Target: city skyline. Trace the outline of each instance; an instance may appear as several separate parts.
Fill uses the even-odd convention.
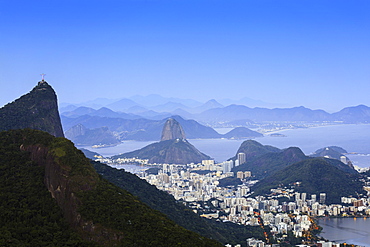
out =
[[[3,88],[0,99],[0,106],[12,101],[32,89],[41,78],[40,74],[46,73],[45,79],[57,92],[59,102],[78,103],[99,98],[122,98],[138,95],[158,94],[165,97],[188,98],[203,102],[212,99],[240,99],[245,97],[287,107],[302,106],[334,112],[348,106],[363,104],[370,106],[370,98],[366,95],[370,88],[370,69],[370,51],[367,47],[370,41],[370,35],[368,31],[370,3],[363,1],[350,2],[346,1],[322,1],[315,3],[308,1],[233,1],[174,1],[88,1],[38,1],[0,1],[0,32],[6,34],[0,42],[0,78]]]

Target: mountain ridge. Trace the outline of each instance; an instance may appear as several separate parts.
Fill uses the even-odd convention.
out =
[[[45,132],[28,129],[22,130],[12,130],[0,132],[1,167],[8,167],[15,162],[23,169],[30,166],[40,167],[42,172],[35,174],[29,173],[28,179],[24,180],[11,179],[0,176],[0,186],[6,184],[11,187],[18,183],[26,185],[28,180],[37,180],[44,183],[44,191],[56,202],[69,226],[82,240],[90,242],[89,246],[166,246],[181,243],[185,246],[222,246],[221,244],[184,229],[176,224],[161,213],[140,202],[128,192],[109,183],[99,175],[82,152],[76,149],[72,142],[64,138],[57,138]],[[32,227],[33,222],[39,222],[40,220],[27,221],[27,216],[23,219],[13,218],[2,220],[2,227],[6,226],[10,230],[15,223]],[[27,213],[28,207],[33,205],[24,205],[16,204],[13,210]],[[4,162],[4,156],[11,154],[14,162]],[[8,208],[10,202],[6,200],[1,200],[2,207]],[[42,239],[42,235],[34,235],[33,242]],[[48,229],[41,226],[40,230],[52,236]],[[14,229],[14,238],[20,239],[18,231]],[[23,186],[31,190],[33,185]],[[81,243],[81,240],[76,239],[74,244]],[[5,219],[3,215],[1,211],[0,218]],[[27,242],[18,242],[21,246]],[[39,205],[37,210],[45,206]],[[0,235],[0,242],[4,239]]]
[[[151,115],[160,115],[167,114],[169,115],[184,114],[183,117],[194,119],[200,122],[206,123],[225,122],[231,122],[243,119],[249,119],[256,122],[265,121],[337,121],[345,123],[365,123],[370,122],[370,108],[364,105],[351,106],[346,107],[339,111],[331,113],[321,109],[314,110],[303,106],[289,107],[271,107],[270,104],[262,104],[261,101],[259,105],[253,104],[259,101],[257,101],[246,98],[239,100],[218,100],[212,99],[203,103],[196,101],[187,99],[169,98],[163,97],[159,95],[152,95],[148,96],[138,96],[126,98],[138,103],[135,105],[143,107],[148,111],[152,111]],[[150,117],[142,111],[139,113],[133,111],[142,117]],[[162,107],[167,104],[172,105],[171,107]],[[160,111],[155,113],[156,109]],[[107,105],[100,105],[103,106],[107,107]]]
[[[291,147],[277,152],[270,152],[264,153],[248,160],[248,155],[247,158],[247,162],[238,166],[233,168],[233,171],[251,171],[252,175],[258,179],[263,178],[272,174],[290,165],[309,158],[297,147]]]
[[[340,197],[345,196],[356,195],[356,193],[364,193],[361,182],[359,181],[359,177],[355,174],[348,173],[330,164],[329,160],[321,158],[313,158],[309,159],[306,159],[290,165],[263,179],[252,187],[256,195],[267,193],[271,193],[270,189],[274,188],[294,186],[294,189],[299,192],[303,192],[311,194],[327,193],[327,199],[326,203],[332,204],[333,203],[340,203]],[[300,185],[296,185],[298,181]]]

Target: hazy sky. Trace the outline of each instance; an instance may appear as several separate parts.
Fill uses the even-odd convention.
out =
[[[96,1],[92,0],[34,0],[30,1],[0,0],[0,102],[1,106],[30,91],[42,77],[38,74],[45,73],[45,78],[56,90],[60,102],[82,102],[100,97],[117,98],[155,93],[164,96],[195,99],[201,101],[226,98],[237,99],[247,97],[268,102],[297,106],[303,105],[315,109],[319,108],[331,111],[359,104],[370,105],[370,0],[343,1],[339,0],[212,0],[208,1],[176,0],[115,0]]]

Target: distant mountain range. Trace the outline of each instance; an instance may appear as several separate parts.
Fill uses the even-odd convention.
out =
[[[274,128],[274,124],[279,123],[291,126],[303,127],[305,123],[323,123],[370,123],[370,108],[364,105],[349,107],[335,113],[329,113],[322,110],[312,110],[303,106],[290,108],[275,108],[271,109],[258,107],[252,108],[242,105],[233,104],[225,106],[213,99],[203,104],[194,100],[170,98],[165,98],[158,95],[151,95],[146,97],[138,96],[117,100],[99,99],[86,103],[86,106],[79,106],[67,105],[61,111],[61,119],[68,138],[80,145],[113,145],[123,140],[155,141],[160,138],[161,129],[165,121],[170,117],[176,118],[182,125],[188,139],[209,138],[245,139],[262,136],[262,134],[245,128],[255,128],[269,124]],[[238,128],[226,134],[222,135],[213,130],[210,126]],[[75,134],[82,129],[88,130],[78,136]],[[96,106],[105,106],[96,109],[87,105]],[[239,102],[248,102],[247,99]],[[93,136],[92,133],[100,133]],[[227,100],[223,102],[232,102]]]
[[[328,121],[332,122],[336,121],[346,123],[366,123],[370,122],[370,108],[364,105],[347,107],[336,113],[329,113],[323,110],[312,110],[303,106],[290,108],[265,108],[273,105],[260,102],[246,98],[239,100],[223,100],[217,101],[213,99],[203,103],[187,99],[167,98],[156,95],[150,95],[145,97],[139,96],[112,101],[107,99],[98,99],[94,101],[87,102],[81,105],[65,105],[60,109],[64,116],[72,116],[80,113],[76,112],[70,113],[80,106],[83,106],[98,109],[105,107],[121,114],[126,112],[127,116],[121,115],[127,119],[144,118],[158,120],[174,115],[178,115],[188,119],[193,119],[201,123],[215,125],[220,123],[235,127],[240,126],[248,127],[245,122],[282,121],[298,122],[303,121],[309,122],[316,121]]]
[[[103,127],[91,129],[87,129],[86,127],[81,124],[78,124],[66,131],[66,137],[73,141],[76,145],[87,145],[91,146],[96,145],[116,145],[120,143],[120,140],[112,133],[114,132],[109,131],[108,127]]]
[[[66,137],[80,145],[97,145],[102,144],[111,145],[123,140],[156,141],[160,139],[163,126],[168,117],[160,120],[153,120],[142,118],[133,118],[128,119],[121,115],[110,110],[102,109],[96,110],[84,107],[75,109],[73,112],[69,112],[68,117],[64,115],[61,116],[62,123],[66,132]],[[194,139],[227,138],[231,139],[248,138],[252,138],[262,136],[260,133],[241,127],[224,135],[220,134],[210,127],[201,124],[194,120],[186,120],[179,116],[170,116],[180,123],[185,133],[187,139]],[[101,134],[95,135],[96,139],[93,138],[92,132]],[[102,127],[107,135],[107,136],[102,135]],[[106,115],[102,114],[104,111]]]
[[[217,107],[223,107],[223,105],[216,101],[217,100],[212,99],[204,103],[201,103],[197,101],[188,99],[168,98],[163,97],[158,95],[150,95],[145,97],[141,96],[134,96],[130,98],[124,98],[117,100],[102,99],[98,99],[91,101],[75,105],[63,103],[61,108],[61,112],[71,111],[79,107],[83,106],[95,109],[106,107],[114,111],[130,113],[140,113],[145,115],[146,112],[153,111],[159,113],[165,112],[172,113],[178,109],[181,109],[191,113],[198,113],[203,111],[209,109]]]
[[[211,99],[204,103],[191,99],[184,99],[172,97],[164,97],[157,94],[150,94],[152,95],[142,96],[138,95],[130,97],[118,99],[97,98],[97,99],[84,102],[76,104],[64,103],[61,104],[61,112],[69,105],[81,106],[85,106],[90,107],[96,109],[103,107],[107,107],[113,110],[118,111],[122,111],[130,108],[134,106],[138,106],[143,107],[148,109],[162,105],[164,105],[170,102],[185,106],[189,109],[202,107],[202,105],[207,105],[217,102],[212,108],[215,106],[229,105],[234,104],[243,105],[247,105],[251,107],[281,107],[281,105],[274,104],[252,99],[247,97],[242,98],[237,100],[233,99],[221,99],[216,101],[215,99]]]
[[[123,140],[154,141],[159,140],[162,127],[166,120],[170,117],[175,118],[183,126],[187,139],[210,138],[247,139],[262,136],[262,134],[246,128],[256,127],[260,123],[280,122],[284,124],[288,123],[299,124],[306,122],[360,123],[366,123],[370,122],[370,108],[366,106],[362,105],[355,107],[348,107],[336,113],[330,114],[322,110],[313,110],[303,107],[275,109],[259,108],[251,108],[239,105],[229,105],[231,106],[209,109],[199,114],[192,114],[181,109],[173,111],[182,115],[171,115],[171,113],[157,113],[151,110],[151,116],[148,118],[132,113],[118,112],[105,107],[96,110],[89,107],[78,107],[71,111],[63,112],[61,116],[63,127],[66,130],[65,135],[70,139],[81,145],[110,145],[118,143]],[[208,125],[217,125],[236,126],[237,128],[223,135],[217,132]],[[77,139],[76,133],[81,129],[85,129],[90,131],[81,132]],[[210,101],[208,105],[216,106],[218,102]],[[101,133],[93,138],[91,133]],[[103,136],[104,132],[108,136]],[[187,120],[183,117],[186,116]]]

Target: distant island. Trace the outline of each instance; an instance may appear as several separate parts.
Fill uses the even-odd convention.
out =
[[[286,135],[278,133],[271,133],[273,134],[269,134],[269,136],[274,137],[288,137]]]

